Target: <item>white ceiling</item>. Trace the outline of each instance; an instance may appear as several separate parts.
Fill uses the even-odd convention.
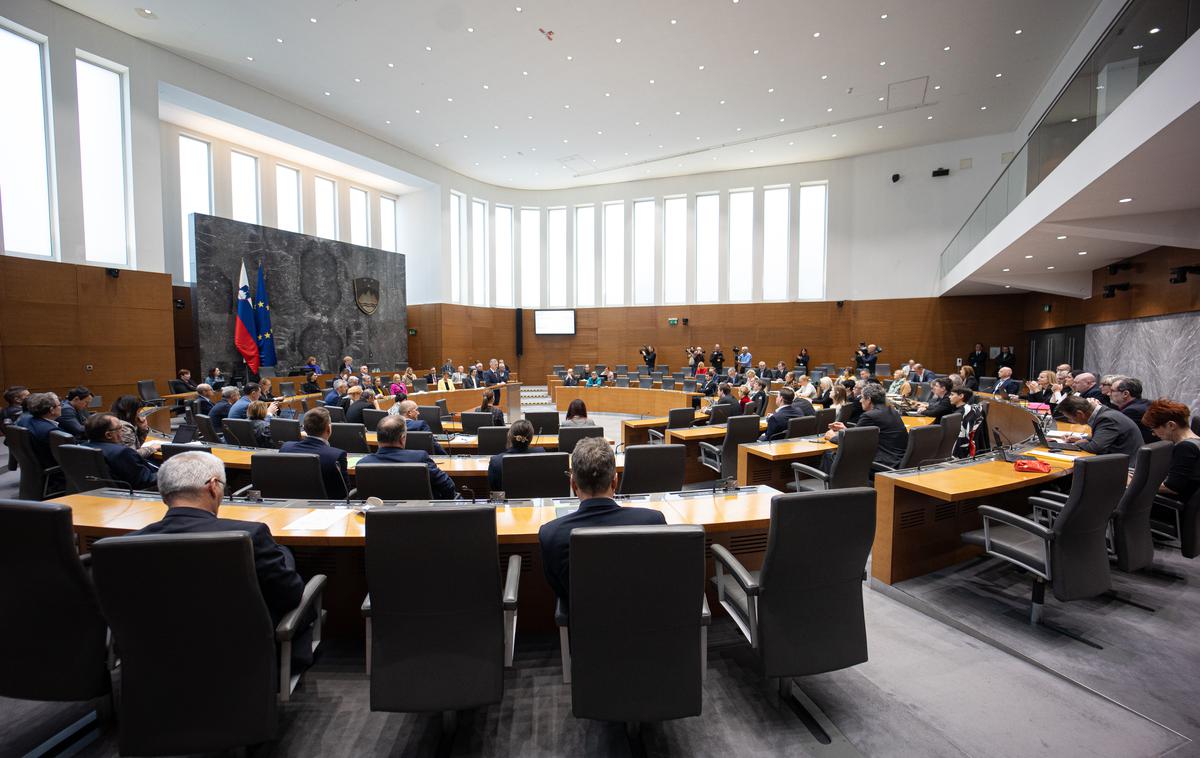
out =
[[[336,119],[468,176],[503,186],[545,189],[835,158],[1013,130],[1098,0],[933,0],[821,2],[813,0],[613,0],[571,3],[542,0],[440,0],[402,3],[377,0],[205,0],[55,0],[62,5]],[[140,2],[158,18],[145,20],[134,10]]]

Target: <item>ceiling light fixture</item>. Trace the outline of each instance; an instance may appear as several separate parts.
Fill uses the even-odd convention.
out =
[[[679,111],[675,111],[674,114],[676,116],[680,116],[681,114],[681,112]]]
[[[395,68],[395,64],[391,62],[390,62],[387,64],[389,68]]]
[[[1019,35],[1023,33],[1023,30],[1021,29],[1016,29],[1014,32],[1015,35]]]
[[[939,90],[941,89],[941,85],[935,85],[934,88],[934,90]]]
[[[309,21],[314,24],[317,23],[317,18],[313,17],[310,17]]]
[[[1002,77],[1002,73],[996,73],[995,76],[995,78],[1000,78]]]
[[[1078,250],[1077,255],[1082,256],[1086,255],[1089,253],[1086,251],[1079,251]]]
[[[135,13],[141,18],[149,20],[153,20],[157,18],[157,17],[151,9],[145,8],[135,8]]]
[[[357,77],[355,77],[354,80],[355,83],[361,83],[361,79]]]
[[[881,96],[876,99],[880,102],[883,102],[885,98],[882,96]]]
[[[1056,266],[1050,265],[1046,267],[1048,271],[1049,270],[1054,270]]]
[[[528,76],[528,71],[522,71],[522,75],[524,76]]]
[[[702,71],[705,70],[705,66],[703,65],[699,65],[697,69]]]
[[[605,97],[610,97],[612,93],[606,92],[604,94]]]
[[[532,115],[528,115],[527,118],[529,120],[531,120],[535,117]]]
[[[1076,117],[1075,117],[1071,119],[1071,123],[1077,123],[1079,119]]]
[[[828,74],[824,74],[821,76],[821,80],[827,80],[828,78]]]
[[[1127,197],[1125,198],[1121,198],[1118,202],[1122,204],[1132,202],[1133,198],[1131,197]]]
[[[830,135],[832,138],[836,138],[838,135],[835,133],[834,133]]]
[[[1011,288],[1011,285],[1004,285],[1004,288]]]
[[[434,146],[436,148],[440,147],[440,143],[435,143]]]
[[[1003,267],[1002,272],[1009,272],[1012,270],[1009,268],[1004,268]]]
[[[1160,32],[1160,28],[1156,27],[1149,29],[1149,34],[1156,34]]]
[[[640,121],[635,121],[635,126],[640,126]]]
[[[472,33],[474,32],[474,28],[472,27],[467,27],[467,29],[468,33]]]
[[[884,13],[880,15],[880,19],[882,20],[886,20],[888,18],[888,14],[886,13]]]
[[[980,110],[983,111],[987,110],[987,106],[986,105],[984,106],[980,106]]]
[[[827,107],[826,112],[832,112],[833,110],[833,108],[831,107]]]
[[[250,62],[253,62],[254,60],[255,59],[251,56],[245,56],[245,59]]]
[[[931,120],[935,117],[933,115],[929,115],[925,118],[927,118],[927,120]]]
[[[727,102],[724,100],[720,100],[719,103],[721,105],[723,105]]]
[[[1133,51],[1134,50],[1140,50],[1144,48],[1144,44],[1136,44],[1132,46]]]
[[[567,55],[566,58],[567,61],[573,61],[573,56],[571,55]]]
[[[767,90],[769,94],[773,94],[775,90],[776,89],[772,87]]]
[[[879,124],[878,126],[877,124],[877,129],[882,129],[885,127],[881,124]]]
[[[737,127],[735,131],[740,133],[742,130],[742,128],[741,127]]]
[[[1067,238],[1067,235],[1057,235],[1056,239],[1061,240],[1063,240]]]
[[[416,109],[414,113],[418,115],[421,114],[421,110],[420,109]]]
[[[453,102],[453,98],[451,97],[447,97],[447,102]]]
[[[615,43],[618,44],[619,44],[622,42],[622,38],[619,37],[615,39]]]
[[[489,90],[489,85],[487,84],[482,84],[482,89],[487,90]]]
[[[650,79],[648,83],[652,85],[655,84],[655,80],[654,79]]]
[[[756,50],[753,50],[753,55],[758,55],[760,51],[758,49],[754,49]]]
[[[669,20],[671,25],[675,25],[677,22],[677,20],[673,18]]]
[[[494,125],[493,128],[494,130],[498,130],[500,129],[499,125]]]
[[[879,64],[881,66],[886,66],[888,62],[884,61],[880,61]]]
[[[283,44],[284,41],[283,38],[281,38],[277,37],[275,41],[280,44]]]
[[[789,146],[793,146],[794,145],[794,141],[789,141]]]
[[[813,38],[818,38],[821,36],[821,32],[818,31],[813,33]]]
[[[426,47],[425,45],[425,49],[427,52],[431,52],[432,51],[432,47],[427,45]]]
[[[785,118],[781,117],[780,119],[779,117],[779,122],[782,123],[785,121]]]
[[[385,124],[388,125],[392,124],[391,123],[391,121],[389,120],[385,120]]]
[[[1034,256],[1030,254],[1023,257],[1026,259],[1032,259]]]
[[[947,52],[951,51],[951,47],[952,46],[948,45],[943,48],[943,51]]]
[[[324,94],[326,96],[330,96],[332,92],[328,91],[324,91],[323,95]]]

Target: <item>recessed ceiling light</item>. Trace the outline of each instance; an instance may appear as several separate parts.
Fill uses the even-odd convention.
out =
[[[537,150],[537,148],[536,147],[532,147],[531,150],[531,152],[536,152]]]
[[[884,13],[880,15],[880,19],[882,20],[886,20],[888,18],[888,14],[886,13]]]
[[[604,94],[605,97],[610,97],[612,93],[606,92]]]
[[[753,55],[758,55],[760,51],[758,49],[754,49],[756,50],[753,50]]]
[[[1004,288],[1011,288],[1011,285],[1004,285]]]
[[[467,134],[466,136],[465,133],[462,137],[463,139],[467,139],[469,138]]]
[[[245,56],[245,59],[250,62],[253,62],[254,58],[251,56]]]
[[[440,147],[440,143],[435,143],[434,146],[435,148]]]
[[[573,61],[573,56],[571,55],[567,55],[566,58],[567,61]]]
[[[144,19],[151,20],[157,19],[156,15],[151,9],[145,8],[135,8],[135,13],[140,17]]]
[[[931,120],[935,117],[933,115],[929,115],[925,118],[927,118],[927,120]]]
[[[276,43],[283,44],[284,41],[283,38],[276,37]]]
[[[782,123],[785,121],[785,118],[781,117],[780,119],[779,117],[779,122]]]
[[[987,106],[986,105],[984,106],[980,106],[980,110],[982,111],[987,110]]]
[[[1051,265],[1050,266],[1046,266],[1047,270],[1054,270],[1055,268],[1055,266]]]
[[[996,73],[995,76],[995,78],[1000,78],[1002,77],[1002,73]]]
[[[727,102],[724,100],[720,100],[719,103],[721,105],[723,105]]]
[[[886,66],[887,61],[880,61],[879,64],[881,66]]]
[[[598,135],[602,135],[603,133],[603,131],[601,130],[597,130],[596,133]]]
[[[1149,34],[1156,34],[1160,32],[1160,28],[1156,27],[1149,29]]]
[[[528,71],[522,71],[522,75],[524,76],[528,76]]]
[[[528,115],[527,118],[529,120],[531,120],[535,117],[532,115]]]
[[[658,148],[661,149],[663,148],[663,145],[660,144],[659,146],[658,144]]]
[[[879,125],[877,125],[877,129],[882,129],[885,127],[881,124]]]
[[[1136,44],[1132,46],[1132,49],[1136,51],[1144,48],[1144,44]]]
[[[421,110],[420,109],[416,109],[414,113],[418,115],[421,114]]]
[[[389,68],[394,68],[395,66],[395,64],[391,62],[390,62],[387,64]]]
[[[836,138],[838,135],[835,133],[834,133],[830,135],[832,138]]]
[[[698,70],[705,70],[705,66],[703,65],[698,65]]]
[[[447,102],[453,102],[453,97],[447,97]]]
[[[1077,123],[1079,119],[1076,117],[1071,119],[1071,123]]]
[[[650,79],[649,82],[649,84],[653,85],[655,82],[655,80],[654,79]]]
[[[880,102],[884,101],[885,97],[881,96],[876,99]]]
[[[1061,240],[1063,240],[1067,238],[1067,235],[1057,235],[1056,239]]]
[[[741,127],[737,127],[736,130],[737,132],[741,132],[742,130],[742,128]]]
[[[317,23],[317,18],[313,17],[310,17],[309,21],[314,24]]]
[[[354,80],[355,83],[361,83],[361,79],[357,77],[355,77]]]
[[[635,126],[640,126],[640,121],[635,121]]]
[[[625,156],[629,156],[629,152],[625,151],[627,152],[624,152],[624,154]]]
[[[793,146],[794,145],[794,141],[789,141],[789,146]]]
[[[568,104],[564,104],[564,109],[570,109],[571,106]]]
[[[1123,204],[1126,203],[1132,202],[1133,198],[1131,197],[1127,197],[1125,198],[1121,198],[1118,202]]]
[[[824,74],[821,76],[821,80],[827,80],[828,76],[828,74]]]
[[[676,111],[674,112],[675,116],[680,116],[681,114],[681,112],[680,111]]]
[[[431,52],[432,51],[432,47],[427,45],[426,47],[425,45],[425,49],[427,52]]]
[[[934,90],[939,90],[941,89],[941,85],[935,85],[934,88]]]
[[[942,49],[946,52],[947,52],[951,51],[951,47],[949,44]]]
[[[493,128],[494,130],[498,130],[500,129],[499,125],[494,125]]]
[[[385,120],[385,124],[388,125],[392,124],[391,123],[391,121],[389,120]]]
[[[474,32],[474,28],[472,27],[467,27],[467,29],[468,33],[472,33]]]
[[[775,89],[775,88],[772,87],[767,89],[768,93],[770,94],[774,93]]]
[[[1009,268],[1004,268],[1003,267],[1002,272],[1009,272],[1012,270]]]
[[[619,44],[622,42],[622,38],[618,37],[619,38],[615,38],[615,43]]]
[[[522,12],[523,8],[520,6],[516,6],[515,9],[515,11],[519,13]]]
[[[1021,29],[1016,29],[1014,32],[1014,34],[1018,35],[1022,34],[1023,30]]]
[[[1082,256],[1086,255],[1089,253],[1086,251],[1079,251],[1078,250],[1077,255]]]
[[[827,107],[826,112],[832,112],[833,110],[833,108],[831,107]]]
[[[671,19],[670,20],[670,24],[675,25],[677,22],[677,20],[673,18]]]
[[[479,166],[479,162],[475,162],[474,164],[477,168]]]
[[[332,92],[328,91],[324,91],[323,95],[324,94],[326,96],[330,96]]]
[[[1030,254],[1031,255],[1025,255],[1024,258],[1027,259],[1032,259],[1034,256]]]
[[[755,150],[750,148],[749,153],[751,153],[751,154],[755,152]]]
[[[568,139],[565,139],[565,138],[561,141],[565,144],[569,143],[568,142]]]

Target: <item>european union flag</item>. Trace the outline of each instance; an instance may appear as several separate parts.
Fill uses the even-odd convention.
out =
[[[255,321],[258,332],[255,337],[258,345],[260,362],[261,366],[273,366],[277,363],[274,339],[271,322],[269,299],[265,282],[265,272],[261,263],[258,268],[256,292],[255,297]]]

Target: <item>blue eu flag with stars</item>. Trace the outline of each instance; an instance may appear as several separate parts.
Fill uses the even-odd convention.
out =
[[[256,336],[259,352],[261,366],[273,366],[277,363],[274,339],[271,322],[269,299],[265,281],[264,267],[260,264],[258,268],[255,298],[255,319],[258,332]]]

